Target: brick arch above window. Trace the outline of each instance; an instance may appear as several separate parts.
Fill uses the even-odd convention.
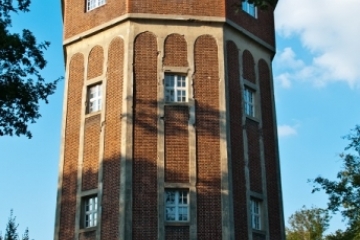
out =
[[[169,35],[168,35],[166,39],[165,38],[164,49],[164,56],[163,63],[165,66],[186,67],[188,66],[187,55],[187,44],[185,39],[184,36],[179,34],[174,33]]]
[[[195,44],[194,52],[195,70],[195,76],[216,76],[216,78],[212,79],[218,81],[219,76],[218,53],[218,47],[216,39],[210,35],[201,35],[196,39]]]
[[[265,79],[268,80],[270,76],[270,69],[268,64],[264,59],[260,59],[258,63],[259,78],[261,82],[262,78],[264,81]]]
[[[104,53],[104,51],[102,47],[97,45],[98,46],[93,47],[89,54],[88,60],[87,79],[91,79],[99,76],[103,74]]]
[[[243,78],[255,84],[257,84],[256,83],[255,64],[254,59],[250,51],[246,50],[243,53],[242,58],[243,74]]]

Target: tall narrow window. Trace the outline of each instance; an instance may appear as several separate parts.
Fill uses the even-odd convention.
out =
[[[257,230],[261,230],[261,205],[260,201],[253,199],[252,198],[250,203],[251,211],[251,224],[252,228]]]
[[[90,11],[105,4],[106,2],[106,0],[87,0],[87,11]]]
[[[255,117],[255,105],[254,107],[255,99],[255,93],[252,89],[245,87],[244,90],[244,104],[245,114],[252,117]]]
[[[257,10],[253,3],[249,3],[248,1],[243,1],[242,4],[242,10],[249,14],[250,15],[255,18],[257,17],[256,14],[256,10]]]
[[[83,226],[84,228],[88,228],[95,227],[97,224],[97,214],[98,204],[98,200],[97,196],[90,196],[92,197],[88,197],[84,198],[82,203],[83,205]]]
[[[102,96],[101,87],[102,87],[101,83],[99,84],[93,85],[89,87],[88,88],[88,94],[87,92],[88,98],[87,106],[88,106],[87,112],[90,113],[95,112],[101,110],[101,100]]]
[[[172,190],[169,189],[165,190],[165,217],[166,221],[171,222],[188,222],[189,220],[189,194],[188,190]]]
[[[166,102],[187,102],[187,86],[186,77],[182,75],[166,74],[165,75],[165,94],[164,92]]]

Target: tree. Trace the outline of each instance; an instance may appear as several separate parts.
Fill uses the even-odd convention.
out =
[[[339,236],[346,234],[353,234],[353,238],[349,239],[360,239],[360,125],[358,125],[344,138],[350,141],[350,144],[345,148],[345,152],[339,155],[343,162],[343,166],[337,175],[337,180],[333,181],[320,176],[313,180],[314,185],[312,193],[322,190],[328,195],[328,209],[334,213],[340,211],[341,213],[348,222],[348,229],[344,232],[338,232]]]
[[[18,224],[16,224],[16,217],[13,216],[13,211],[11,210],[9,219],[7,224],[6,231],[4,237],[4,239],[1,234],[0,232],[0,240],[19,240],[19,236],[17,232]],[[29,235],[29,231],[30,230],[26,229],[23,236],[22,235],[22,240],[30,240]]]
[[[300,210],[297,211],[289,217],[288,222],[290,226],[286,228],[286,240],[319,240],[323,239],[323,234],[328,227],[329,226],[329,222],[331,218],[326,210],[320,208],[312,207],[311,209],[307,209],[304,205]]]
[[[355,240],[359,238],[356,238],[356,233],[350,229],[345,230],[347,231],[337,230],[336,232],[329,235],[324,239],[328,240]]]
[[[33,137],[28,128],[28,123],[35,123],[37,119],[41,116],[39,112],[39,102],[44,101],[48,104],[48,96],[54,93],[56,85],[60,78],[52,82],[45,82],[45,79],[41,76],[40,71],[46,66],[46,62],[43,51],[49,47],[50,42],[37,43],[35,38],[31,31],[26,29],[22,30],[22,34],[14,33],[10,33],[9,29],[11,26],[11,15],[20,12],[28,12],[31,0],[0,0],[0,136],[7,135],[25,135],[29,138]]]

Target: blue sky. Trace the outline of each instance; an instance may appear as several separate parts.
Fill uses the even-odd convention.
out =
[[[325,207],[327,199],[323,193],[311,194],[312,186],[306,181],[320,175],[334,179],[341,165],[338,154],[342,152],[347,143],[343,138],[356,124],[360,124],[360,46],[358,42],[360,38],[360,3],[356,0],[280,0],[276,10],[277,54],[273,63],[273,68],[279,140],[285,220],[294,212],[304,205],[311,206]],[[50,97],[50,105],[41,104],[42,118],[30,127],[34,136],[30,141],[24,137],[0,137],[1,158],[0,163],[0,231],[4,231],[10,210],[14,210],[21,234],[28,226],[30,230],[30,236],[36,240],[53,239],[55,207],[59,157],[62,103],[64,82],[61,81],[55,94]],[[38,40],[48,40],[52,43],[45,55],[49,65],[43,72],[45,78],[51,80],[64,75],[64,66],[62,44],[62,34],[60,1],[47,1],[33,0],[30,13],[16,15],[13,24],[14,32],[27,27],[33,31]],[[344,226],[339,217],[332,221],[330,229],[334,230]]]

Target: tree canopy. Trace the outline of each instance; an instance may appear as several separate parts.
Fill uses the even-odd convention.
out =
[[[48,41],[37,43],[36,39],[30,30],[24,29],[21,34],[17,33],[11,33],[9,29],[11,28],[11,15],[15,13],[24,12],[28,12],[31,0],[0,0],[0,136],[7,135],[24,135],[31,139],[32,135],[28,128],[28,123],[34,123],[41,116],[39,112],[39,104],[41,100],[48,104],[48,96],[54,93],[56,85],[60,78],[51,82],[46,82],[39,72],[48,64],[44,57],[44,52],[50,44]]]
[[[286,228],[286,240],[323,240],[323,235],[325,231],[329,226],[329,222],[331,218],[326,210],[319,208],[313,207],[308,210],[304,205],[303,208],[297,211],[289,217],[288,224],[289,222],[289,227]]]
[[[0,234],[0,240],[20,240],[18,232],[17,233],[18,224],[16,224],[16,217],[13,216],[13,211],[11,210],[9,219],[7,225],[4,237],[2,237],[1,231]],[[29,230],[27,228],[22,236],[21,240],[30,240],[29,234]]]
[[[352,237],[348,239],[360,239],[360,125],[358,125],[344,138],[350,141],[349,145],[345,148],[345,152],[339,155],[343,162],[343,166],[337,175],[337,180],[330,180],[320,176],[313,180],[314,185],[312,193],[323,189],[328,196],[328,210],[335,212],[340,211],[348,222],[348,228],[345,232],[339,231],[332,236],[338,235],[339,238],[328,238],[331,239],[347,239],[339,237],[352,235]]]

